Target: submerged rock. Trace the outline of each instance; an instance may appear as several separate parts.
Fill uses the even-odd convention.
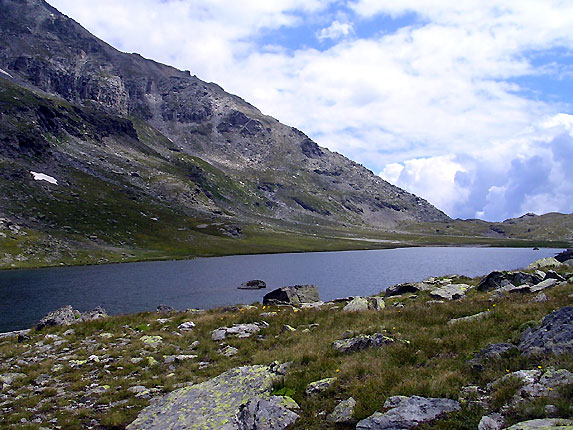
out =
[[[294,285],[296,286],[281,287],[270,292],[263,297],[263,304],[267,305],[270,304],[284,303],[288,304],[297,305],[304,303],[311,303],[320,301],[318,289],[317,285]]]
[[[292,423],[293,417],[286,408],[282,409],[277,408],[275,404],[259,403],[260,399],[269,399],[277,374],[268,366],[257,365],[241,367],[232,369],[212,379],[199,384],[185,387],[172,392],[140,412],[136,420],[126,427],[129,430],[175,429],[238,430],[262,428],[269,429],[282,429],[280,417],[276,415],[285,416],[284,422]],[[267,421],[267,417],[271,417],[275,427],[257,427],[252,423]],[[257,404],[264,409],[260,413],[256,412]]]
[[[529,328],[524,334],[521,342],[518,348],[526,355],[541,353],[566,354],[573,354],[573,307],[568,306],[560,309],[546,316],[543,320],[541,326],[535,329]]]
[[[425,423],[429,423],[448,413],[456,411],[461,409],[460,404],[456,401],[450,399],[432,398],[427,398],[416,396],[409,397],[401,396],[395,396],[390,398],[385,402],[384,408],[392,408],[384,413],[376,412],[369,417],[359,422],[356,427],[357,430],[381,430],[385,429],[392,430],[409,429]]]

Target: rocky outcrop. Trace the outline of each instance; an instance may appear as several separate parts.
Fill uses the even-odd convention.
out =
[[[267,305],[270,304],[284,304],[299,305],[303,303],[311,303],[320,301],[318,289],[317,285],[294,285],[296,286],[281,287],[270,292],[263,297],[263,304]]]
[[[371,335],[367,335],[363,334],[352,338],[337,340],[333,342],[333,347],[337,352],[346,353],[354,352],[373,347],[380,347],[394,342],[394,339],[381,333],[376,333]]]
[[[450,399],[430,398],[415,396],[410,397],[398,396],[388,398],[383,407],[389,409],[386,413],[376,412],[369,417],[358,422],[355,430],[393,430],[410,429],[422,424],[429,423],[447,414],[461,409],[460,404],[456,401]]]
[[[264,281],[260,280],[252,280],[245,282],[237,287],[239,289],[262,289],[266,288],[266,284]]]
[[[541,326],[535,329],[529,328],[524,334],[521,342],[518,348],[525,354],[546,354],[550,353],[555,354],[573,354],[573,307],[567,306],[546,316],[543,320]]]
[[[41,330],[46,327],[51,326],[71,325],[81,321],[89,321],[107,317],[108,316],[104,308],[98,307],[93,310],[82,313],[79,311],[74,309],[70,304],[49,313],[39,321],[36,327],[37,330]]]
[[[544,258],[537,260],[529,265],[527,268],[530,269],[548,268],[552,268],[561,266],[562,263],[555,258],[553,257],[546,257],[548,258]]]
[[[282,407],[276,402],[268,399],[277,375],[269,366],[248,366],[232,369],[208,381],[179,389],[158,400],[152,405],[143,410],[136,419],[126,428],[130,430],[175,429],[229,430],[282,429],[296,420],[295,414]]]

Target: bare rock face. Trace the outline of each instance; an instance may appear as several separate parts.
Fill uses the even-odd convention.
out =
[[[448,413],[456,411],[461,409],[460,404],[456,401],[450,399],[430,398],[425,398],[417,396],[408,397],[400,396],[395,396],[390,398],[385,402],[384,407],[389,409],[386,413],[376,412],[371,416],[358,422],[355,430],[393,430],[410,429],[425,423],[430,423]]]
[[[248,430],[263,429],[267,430],[282,429],[299,417],[270,399],[273,383],[278,375],[268,366],[257,365],[235,368],[203,383],[178,389],[141,411],[137,419],[128,426],[128,430],[176,429],[181,430]]]
[[[524,333],[522,341],[519,345],[519,349],[525,354],[549,353],[558,354],[573,354],[573,307],[567,306],[556,311],[546,316],[543,320],[541,326],[534,330],[529,329]]]
[[[270,292],[263,297],[263,304],[274,304],[278,303],[296,305],[304,303],[312,303],[320,301],[318,289],[317,285],[298,285],[294,286],[291,286],[279,288]]]

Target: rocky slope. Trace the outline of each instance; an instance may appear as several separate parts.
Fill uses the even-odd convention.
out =
[[[102,215],[107,225],[117,224],[116,214],[109,215],[84,203],[97,190],[109,190],[108,198],[121,202],[121,196],[180,215],[238,224],[250,223],[390,227],[403,220],[428,221],[448,221],[447,216],[423,200],[387,183],[368,170],[338,154],[320,147],[302,132],[261,113],[258,109],[214,84],[204,82],[189,73],[131,54],[122,53],[92,35],[71,19],[63,15],[42,0],[2,0],[0,18],[0,126],[0,161],[2,168],[0,187],[4,216],[39,229],[68,227],[73,230],[104,237],[106,243],[115,245],[112,232],[82,229],[81,224],[97,224]],[[45,208],[55,201],[67,211],[75,207],[83,208],[76,218],[63,220],[61,215]],[[33,180],[30,171],[46,174],[59,182],[53,186]],[[222,231],[231,235],[240,235],[240,228],[234,225]]]

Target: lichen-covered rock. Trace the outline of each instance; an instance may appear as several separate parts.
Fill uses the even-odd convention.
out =
[[[469,285],[465,284],[451,284],[436,289],[430,292],[430,297],[440,300],[456,300],[465,297],[465,294],[468,289],[473,288]]]
[[[299,418],[299,415],[291,411],[283,405],[281,401],[274,397],[267,399],[256,397],[249,400],[244,404],[239,407],[239,410],[235,417],[235,420],[238,430],[281,430],[293,423]]]
[[[95,308],[95,309],[81,313],[80,318],[81,321],[90,321],[104,318],[108,317],[108,315],[106,311],[100,306],[99,306]]]
[[[255,398],[268,399],[277,375],[269,366],[258,365],[241,367],[232,369],[212,379],[202,383],[185,387],[172,392],[140,412],[136,420],[127,427],[128,430],[153,430],[157,429],[168,430],[225,430],[252,429],[258,427],[240,427],[236,417],[242,409],[245,415],[246,422],[263,422],[267,416],[274,415],[269,413],[253,414],[252,410],[258,404]],[[292,419],[292,415],[286,413],[286,409],[281,412],[287,416],[284,420]],[[251,408],[240,407],[247,404],[251,399],[252,403]],[[266,411],[278,411],[274,406]],[[278,429],[283,427],[268,427]]]
[[[157,347],[163,341],[162,337],[157,335],[153,336],[149,335],[145,335],[141,337],[140,336],[140,341],[147,345],[151,346],[152,347]]]
[[[371,335],[360,335],[355,337],[333,341],[333,346],[336,351],[343,353],[353,352],[373,347],[380,347],[393,342],[395,340],[381,333],[376,333]]]
[[[334,409],[327,417],[327,421],[336,423],[349,424],[354,424],[357,420],[353,416],[356,405],[356,400],[352,397],[338,403]]]
[[[381,430],[385,429],[392,430],[410,429],[424,423],[429,423],[439,418],[448,413],[456,411],[461,409],[460,404],[456,401],[450,399],[432,398],[427,398],[416,396],[409,397],[399,396],[389,397],[383,407],[391,409],[384,413],[377,412],[365,419],[357,423],[356,430]]]
[[[323,392],[327,390],[336,382],[337,378],[334,377],[330,378],[325,378],[318,381],[312,382],[308,384],[305,390],[305,395],[311,396]]]
[[[536,419],[518,423],[507,428],[507,430],[573,430],[573,420],[565,419],[557,419]]]
[[[267,305],[268,304],[285,303],[295,305],[306,303],[311,303],[320,301],[318,289],[317,285],[294,285],[296,286],[281,287],[270,292],[263,297],[263,304]]]
[[[530,328],[524,333],[522,341],[519,345],[519,349],[524,353],[529,355],[539,353],[568,354],[573,354],[573,307],[567,306],[546,316],[543,320],[541,326],[533,330]]]

